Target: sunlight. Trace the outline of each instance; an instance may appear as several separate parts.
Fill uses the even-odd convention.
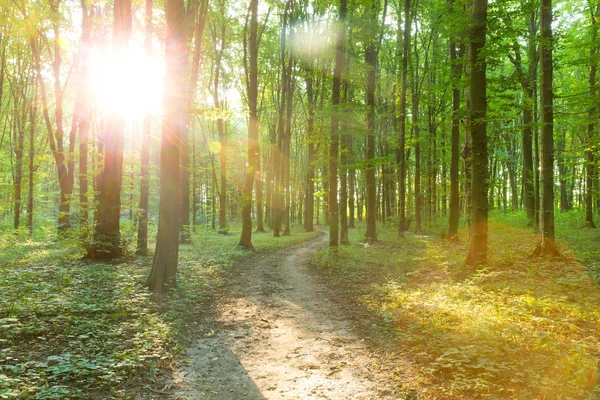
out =
[[[142,48],[133,47],[125,57],[117,57],[108,50],[93,48],[90,57],[90,92],[92,101],[101,112],[118,113],[122,115],[128,120],[137,120],[142,118],[145,112],[155,113],[160,111],[162,104],[162,99],[164,68],[162,58],[152,57],[149,61]]]

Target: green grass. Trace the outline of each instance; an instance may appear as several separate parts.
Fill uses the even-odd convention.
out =
[[[83,251],[75,238],[59,240],[49,231],[29,239],[25,235],[15,236],[11,233],[0,236],[0,398],[51,399],[106,397],[107,393],[118,398],[126,398],[131,391],[165,373],[189,340],[203,332],[197,321],[205,312],[210,312],[214,294],[222,287],[229,268],[235,260],[249,256],[253,252],[237,249],[239,233],[235,226],[227,237],[210,231],[193,234],[193,244],[181,246],[177,288],[168,296],[152,296],[143,285],[151,267],[152,257],[126,257],[113,264],[81,261]],[[270,233],[252,235],[257,251],[270,251],[315,237],[317,233],[302,233],[296,230],[292,236],[274,239]]]
[[[462,265],[467,252],[468,232],[460,231],[461,243],[453,243],[440,239],[441,225],[431,224],[424,235],[408,233],[399,241],[394,226],[379,227],[380,242],[368,247],[356,244],[341,247],[337,254],[321,251],[314,264],[343,293],[351,298],[367,320],[376,321],[380,331],[388,332],[387,345],[399,351],[410,367],[405,372],[406,385],[420,392],[423,398],[590,399],[598,382],[598,361],[600,353],[600,251],[598,230],[584,229],[581,216],[577,213],[557,214],[557,237],[563,258],[556,260],[532,260],[528,258],[536,243],[536,237],[522,213],[492,212],[490,225],[489,264],[476,270]],[[354,244],[364,236],[364,227],[351,231],[351,240]]]

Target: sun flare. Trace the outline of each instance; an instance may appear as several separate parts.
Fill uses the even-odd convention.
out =
[[[160,111],[162,107],[162,100],[164,69],[164,63],[160,57],[147,57],[141,48],[133,48],[123,57],[117,57],[108,50],[92,49],[90,71],[90,93],[93,103],[98,110],[102,112],[122,114],[127,120],[134,120],[141,119],[146,112],[154,114]]]

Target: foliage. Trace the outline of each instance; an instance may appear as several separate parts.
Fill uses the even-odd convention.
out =
[[[577,212],[561,213],[556,217],[563,258],[538,260],[527,258],[536,242],[535,234],[528,228],[523,213],[493,213],[490,225],[490,259],[486,266],[474,270],[463,265],[467,232],[461,231],[461,243],[440,240],[432,235],[440,230],[431,227],[428,236],[409,235],[401,242],[397,242],[395,229],[382,228],[382,241],[372,246],[353,245],[340,248],[337,254],[321,253],[315,262],[319,271],[348,295],[370,323],[375,321],[379,331],[388,334],[387,344],[393,346],[407,360],[415,374],[403,378],[425,398],[546,398],[581,399],[591,395],[597,382],[600,321],[600,272],[598,248],[581,244],[596,242],[600,235],[596,230],[581,230],[583,216]],[[362,229],[358,228],[351,233],[356,240]]]
[[[192,236],[193,244],[181,246],[178,287],[167,297],[152,296],[144,286],[151,257],[123,259],[113,264],[83,262],[79,258],[82,254],[74,242],[64,241],[59,242],[55,239],[20,241],[3,237],[0,264],[0,398],[60,399],[89,397],[94,392],[126,397],[126,389],[138,383],[152,381],[165,372],[191,338],[199,335],[198,316],[211,310],[211,303],[215,290],[223,286],[228,268],[235,259],[250,256],[252,252],[236,249],[237,235],[222,236],[214,232],[202,232]],[[314,237],[315,233],[295,233],[276,241],[268,234],[256,234],[254,244],[258,251],[268,251]]]

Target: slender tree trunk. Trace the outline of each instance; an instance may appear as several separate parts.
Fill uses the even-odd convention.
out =
[[[345,58],[344,51],[345,29],[344,25],[346,16],[346,0],[340,0],[339,5],[339,20],[336,35],[336,54],[333,78],[332,99],[333,113],[331,119],[331,127],[329,157],[329,234],[329,246],[337,248],[339,244],[339,233],[338,229],[339,225],[338,214],[338,175],[339,141],[339,106],[340,100],[342,72]]]
[[[315,100],[313,86],[313,78],[309,70],[309,72],[305,80],[306,84],[308,113],[307,118],[307,131],[308,138],[307,161],[306,191],[305,204],[305,213],[304,230],[311,233],[314,229],[313,223],[314,219],[314,184],[315,172],[314,164],[315,156],[315,148],[314,139],[315,141],[314,126]]]
[[[13,226],[15,230],[19,229],[22,200],[22,189],[23,167],[24,144],[25,140],[25,132],[20,125],[16,133],[16,139],[14,148],[15,158],[14,194],[14,215]],[[16,119],[21,117],[15,116]],[[24,103],[22,107],[26,107]]]
[[[450,240],[458,240],[458,228],[460,211],[459,198],[459,137],[460,133],[459,124],[460,96],[459,82],[462,66],[457,58],[456,45],[451,35],[450,44],[451,78],[452,82],[452,105],[451,150],[450,173],[450,190],[448,230],[447,237]],[[450,0],[451,10],[454,14],[454,0]]]
[[[28,227],[29,235],[33,235],[33,223],[34,201],[34,174],[36,169],[35,164],[35,136],[36,118],[38,103],[36,85],[34,82],[33,87],[33,100],[30,108],[29,133],[29,162],[28,197],[27,211],[28,219],[27,225]]]
[[[348,118],[343,118],[342,123],[342,130],[344,133],[342,137],[341,150],[340,184],[340,240],[341,244],[349,244],[348,227],[348,168],[351,148],[350,147],[350,139],[351,137],[349,133],[350,129],[347,122],[349,115],[346,110],[343,115],[348,116]],[[348,100],[348,94],[349,84],[347,78],[343,84],[344,102],[347,108]],[[347,72],[348,64],[346,60],[346,70]]]
[[[287,83],[288,87],[286,93],[287,97],[286,104],[285,133],[283,144],[283,160],[282,164],[283,170],[282,174],[283,180],[283,186],[285,197],[285,205],[283,208],[283,216],[285,224],[283,235],[287,236],[291,235],[291,228],[290,223],[291,219],[290,212],[292,208],[291,199],[291,152],[291,128],[293,115],[293,102],[294,80],[293,74],[295,62],[295,59],[292,53],[290,52],[287,68]]]
[[[486,66],[485,59],[481,55],[486,39],[487,0],[473,0],[471,33],[470,42],[470,64],[471,80],[470,84],[471,112],[472,164],[472,195],[473,217],[473,232],[466,264],[479,264],[487,262],[488,218],[488,189],[487,185],[488,175],[488,161],[486,119],[487,103],[486,88]]]
[[[547,255],[559,255],[554,242],[555,237],[554,218],[554,185],[553,172],[554,160],[553,119],[553,81],[552,50],[553,46],[552,27],[552,0],[541,0],[541,41],[540,48],[541,80],[540,103],[542,114],[542,130],[540,182],[541,187],[540,198],[540,227],[538,243],[533,256]]]
[[[406,143],[406,129],[407,87],[408,65],[410,52],[411,34],[411,14],[410,10],[411,0],[405,0],[404,5],[404,21],[403,44],[402,64],[401,75],[401,87],[399,117],[400,130],[399,137],[398,151],[397,155],[399,168],[398,173],[399,177],[399,181],[398,185],[399,189],[398,210],[399,221],[398,230],[399,236],[403,236],[406,226],[406,155],[405,151]]]
[[[422,202],[421,183],[421,150],[420,139],[419,116],[419,75],[418,66],[419,62],[418,51],[415,40],[414,56],[415,58],[411,73],[412,87],[412,120],[414,136],[415,150],[415,164],[414,187],[415,232],[418,233],[421,231]]]
[[[588,112],[588,142],[585,153],[586,159],[586,181],[585,204],[585,217],[586,225],[590,227],[595,227],[593,219],[593,198],[594,182],[596,173],[595,169],[594,140],[596,133],[598,121],[598,102],[596,101],[590,104]],[[600,2],[592,13],[591,23],[592,35],[590,53],[590,71],[589,75],[590,97],[596,100],[598,91],[598,81],[596,77],[598,66],[598,58],[599,48],[597,41],[598,20],[600,19]]]
[[[249,71],[246,71],[247,81],[247,91],[249,111],[248,138],[248,164],[242,198],[242,231],[239,246],[242,247],[252,249],[253,247],[251,239],[252,231],[252,222],[251,218],[253,186],[259,157],[258,151],[259,127],[259,123],[257,111],[258,91],[258,66],[257,62],[258,52],[258,21],[257,17],[258,9],[258,0],[252,0],[249,7],[250,17],[249,53],[250,62]],[[247,54],[246,49],[243,54]]]
[[[355,196],[356,190],[355,192],[356,180],[356,170],[352,167],[349,171],[348,177],[349,183],[349,196],[348,200],[349,216],[349,228],[355,228]],[[349,142],[349,154],[352,154],[352,137],[350,137]]]
[[[74,118],[77,118],[77,122],[79,131],[79,191],[80,213],[80,228],[83,232],[87,231],[89,220],[88,181],[88,151],[89,141],[90,119],[89,101],[85,92],[85,84],[89,79],[89,70],[87,60],[81,58],[80,63],[79,78],[76,108]],[[89,15],[87,9],[86,0],[81,0],[82,16],[82,45],[84,48],[91,45],[92,18],[93,14]],[[87,52],[82,53],[87,55]]]
[[[141,156],[141,180],[140,197],[138,211],[137,254],[143,255],[147,253],[148,249],[148,212],[150,179],[149,173],[150,155],[150,146],[151,116],[149,112],[145,113],[143,122],[142,131]],[[146,28],[145,37],[145,52],[148,59],[151,57],[152,49],[152,15],[153,7],[152,0],[146,0],[145,17]]]
[[[165,51],[166,65],[163,100],[164,114],[161,143],[160,197],[158,233],[152,268],[147,283],[151,291],[158,293],[164,293],[169,289],[176,286],[176,275],[178,258],[179,242],[180,185],[179,179],[172,178],[180,176],[180,131],[186,120],[185,105],[184,100],[185,94],[187,55],[185,36],[185,10],[183,0],[166,0],[166,9],[167,30]]]

